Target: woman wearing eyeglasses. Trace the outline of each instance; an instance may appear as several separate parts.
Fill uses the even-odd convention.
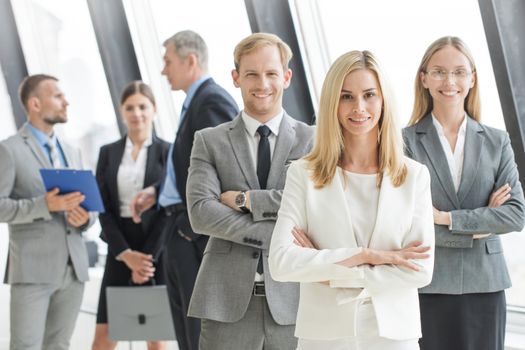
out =
[[[421,350],[477,350],[482,349],[503,350],[504,344],[506,314],[505,289],[511,286],[499,234],[522,230],[524,224],[525,210],[523,193],[509,138],[506,132],[488,127],[480,123],[480,105],[477,74],[473,58],[463,41],[455,37],[443,37],[432,43],[423,56],[415,81],[415,99],[413,112],[409,125],[403,132],[407,155],[427,166],[430,172],[436,241],[435,261],[433,279],[430,285],[420,290],[420,304],[423,336],[420,342]]]

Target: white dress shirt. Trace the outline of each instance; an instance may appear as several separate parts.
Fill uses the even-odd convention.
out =
[[[450,144],[445,136],[443,127],[434,115],[432,113],[432,120],[438,134],[442,147],[444,151],[452,178],[456,193],[458,190],[460,185],[463,165],[464,157],[464,151],[466,128],[466,117],[465,115],[458,132],[458,136],[456,142],[455,149],[453,150]]]
[[[241,114],[241,117],[244,123],[249,146],[249,151],[254,162],[252,165],[255,170],[258,158],[258,147],[260,136],[257,132],[257,130],[262,124],[254,118],[250,116],[243,110]],[[279,131],[280,125],[285,113],[281,110],[277,115],[273,117],[265,124],[271,131],[271,133],[268,137],[270,148],[271,160],[273,157],[276,141]],[[260,282],[264,281],[263,275],[256,272],[255,279],[256,282]]]
[[[117,184],[119,197],[120,215],[122,217],[129,218],[132,216],[130,206],[132,200],[136,193],[144,188],[144,181],[146,169],[147,155],[147,149],[152,143],[151,135],[142,145],[135,161],[132,157],[133,144],[129,137],[126,138],[126,143],[125,148],[118,172],[117,177]]]

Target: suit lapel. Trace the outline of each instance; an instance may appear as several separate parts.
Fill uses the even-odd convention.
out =
[[[194,107],[198,104],[198,97],[199,95],[205,87],[215,82],[214,81],[211,77],[202,83],[195,92],[190,102],[189,103],[187,110],[185,111],[185,115],[183,120],[180,124],[177,130],[177,135],[175,143],[176,143],[178,138],[179,134],[183,133],[189,125],[189,121],[192,117]]]
[[[375,241],[375,237],[379,237],[375,232],[387,232],[391,231],[394,226],[386,219],[393,217],[398,218],[398,215],[392,215],[392,210],[395,210],[396,206],[389,202],[389,198],[396,198],[394,193],[395,189],[391,182],[391,178],[386,174],[384,174],[382,180],[380,189],[379,194],[376,217],[374,227],[369,242],[369,247],[376,247],[379,245]]]
[[[63,143],[59,140],[60,146],[63,152],[65,160],[67,164],[66,168],[75,168],[80,167],[83,165],[81,164],[76,164],[76,159],[73,153],[74,152],[67,144]]]
[[[254,159],[250,156],[248,140],[246,133],[244,122],[243,123],[240,113],[232,123],[232,127],[229,131],[228,135],[236,158],[239,166],[251,189],[260,189],[260,187],[255,169],[255,164]]]
[[[341,168],[337,167],[335,175],[331,183],[323,189],[328,197],[329,198],[333,199],[332,205],[336,208],[341,207],[345,209],[343,211],[335,210],[331,210],[331,217],[338,215],[343,215],[344,217],[339,220],[336,218],[334,218],[334,222],[344,222],[347,227],[343,227],[341,231],[347,233],[348,237],[352,240],[352,244],[357,247],[357,243],[353,229],[352,220],[350,210],[345,194],[345,190],[343,186],[342,176],[343,176]]]
[[[30,130],[28,128],[27,123],[22,126],[19,132],[20,135],[35,157],[42,167],[43,168],[53,168],[50,161],[43,152],[40,146]]]
[[[115,146],[109,149],[108,159],[110,163],[108,167],[108,179],[107,177],[109,192],[110,190],[110,196],[113,200],[113,206],[117,211],[120,215],[120,204],[118,201],[119,196],[117,180],[118,172],[122,159],[125,148],[126,142],[126,136],[125,136],[115,144]]]
[[[159,156],[158,140],[156,136],[152,134],[152,144],[148,147],[147,152],[147,157],[145,173],[144,179],[143,188],[147,187],[150,184],[154,182],[152,179],[155,168],[155,164],[158,160]]]
[[[432,122],[432,117],[428,114],[417,126],[416,132],[419,136],[419,140],[423,146],[433,168],[445,192],[456,208],[459,208],[459,203],[446,157],[436,130]]]
[[[276,140],[275,148],[273,154],[272,160],[267,183],[267,188],[276,188],[277,183],[280,179],[281,176],[295,139],[295,130],[292,124],[291,118],[285,113],[279,128],[279,134]]]
[[[467,121],[464,150],[464,158],[461,179],[458,191],[458,197],[460,204],[464,200],[473,184],[474,180],[477,176],[477,173],[481,156],[483,153],[484,138],[482,129],[477,122],[467,116]]]

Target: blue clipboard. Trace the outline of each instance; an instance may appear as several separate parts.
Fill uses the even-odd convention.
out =
[[[105,210],[97,183],[93,174],[90,170],[58,169],[40,169],[40,173],[47,192],[55,188],[59,188],[61,194],[65,194],[78,191],[85,195],[85,200],[79,205],[83,207],[86,211],[104,213]]]

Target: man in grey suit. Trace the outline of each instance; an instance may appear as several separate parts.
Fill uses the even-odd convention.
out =
[[[296,340],[293,335],[298,303],[298,285],[294,283],[278,283],[271,278],[267,265],[268,249],[279,207],[287,169],[291,161],[300,158],[310,150],[313,140],[313,128],[291,118],[282,108],[282,93],[289,86],[292,73],[288,66],[292,54],[287,44],[273,34],[255,33],[244,39],[236,46],[234,54],[235,68],[232,72],[234,84],[241,89],[245,109],[233,121],[197,132],[191,158],[187,189],[187,198],[190,221],[194,230],[210,237],[197,278],[189,309],[189,316],[201,318],[200,350],[261,349],[296,349]]]
[[[80,168],[82,164],[79,152],[57,139],[53,129],[55,124],[67,122],[67,101],[55,77],[40,74],[27,77],[20,86],[20,99],[28,115],[28,122],[21,127],[17,134],[0,143],[0,222],[9,223],[9,258],[5,282],[11,284],[10,319],[10,349],[54,349],[68,349],[83,295],[84,281],[88,280],[88,263],[87,252],[80,233],[92,222],[89,213],[79,206],[85,197],[79,192],[61,195],[57,188],[46,193],[38,169],[57,167]]]

